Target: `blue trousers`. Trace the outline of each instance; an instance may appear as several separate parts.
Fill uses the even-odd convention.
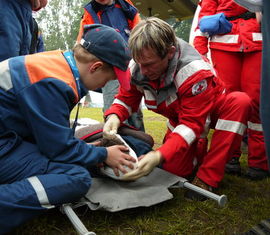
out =
[[[0,62],[11,57],[29,54],[30,45],[31,43],[33,23],[32,18],[32,11],[31,6],[29,0],[0,0],[0,43],[1,47],[0,52]]]
[[[12,134],[8,136],[0,139],[0,227],[0,234],[5,234],[26,221],[48,210],[64,203],[68,203],[76,201],[85,195],[91,185],[91,178],[88,171],[84,168],[77,165],[54,162],[42,155],[34,144],[21,140],[20,137],[14,137]]]
[[[113,102],[116,94],[117,95],[118,94],[119,84],[118,80],[114,80],[107,82],[105,86],[102,89],[103,99],[104,103],[103,112],[104,112],[108,109],[109,109]],[[128,119],[125,123],[141,131],[145,131],[143,120],[143,114],[140,106],[138,110],[139,111],[132,113],[132,114]]]

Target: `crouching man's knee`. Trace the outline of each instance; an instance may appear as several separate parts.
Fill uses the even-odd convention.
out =
[[[240,115],[242,114],[246,116],[247,118],[250,114],[251,110],[251,100],[249,96],[246,93],[242,92],[233,92],[229,94],[228,95],[228,96],[231,101],[230,103],[232,104],[232,109],[238,113]]]

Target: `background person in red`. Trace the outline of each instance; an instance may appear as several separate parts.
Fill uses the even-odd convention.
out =
[[[260,98],[261,56],[262,58],[262,40],[261,27],[256,18],[255,13],[248,12],[248,10],[235,3],[233,0],[200,0],[201,10],[199,14],[199,25],[195,32],[194,44],[195,48],[203,55],[207,55],[209,47],[210,49],[212,62],[218,77],[223,81],[227,91],[242,91],[248,94],[252,101],[252,112],[249,117],[248,128],[248,169],[246,176],[252,179],[261,179],[269,176],[268,171],[267,158],[264,143],[263,131],[259,114]],[[217,14],[218,13],[224,13],[226,17],[232,25],[230,32],[223,34],[213,34],[209,36],[209,34],[201,32],[201,28],[200,21],[203,17]],[[240,150],[236,150],[232,157],[232,159],[227,166],[227,171],[239,174],[241,170],[239,160],[241,154]]]
[[[106,25],[116,29],[122,36],[127,42],[131,31],[140,19],[138,11],[130,0],[91,0],[84,8],[84,14],[80,26],[80,31],[77,40],[79,42],[84,25],[98,23]],[[118,92],[119,86],[119,82],[116,80],[107,83],[101,90],[102,90],[104,106],[103,107],[103,113],[110,107],[113,102],[115,96]],[[139,109],[134,112],[127,121],[127,124],[134,127],[139,130],[144,131],[143,115],[140,106]]]
[[[172,27],[160,19],[152,17],[141,21],[132,31],[129,41],[129,45],[134,61],[130,63],[131,73],[131,88],[128,90],[120,86],[119,93],[110,109],[105,113],[106,119],[103,131],[109,134],[117,132],[120,123],[127,119],[133,110],[137,109],[143,96],[147,108],[167,118],[168,123],[163,145],[154,151],[152,151],[141,157],[137,168],[122,177],[127,180],[135,180],[150,173],[154,167],[160,164],[163,169],[180,176],[190,177],[195,169],[196,176],[192,183],[207,190],[218,187],[218,183],[222,180],[224,173],[224,168],[235,147],[240,145],[247,121],[247,116],[250,109],[250,99],[244,92],[238,92],[226,93],[213,73],[211,65],[203,60],[202,56],[188,43],[176,37]],[[205,156],[197,156],[197,142],[201,136],[207,134],[210,127],[215,129],[209,151]],[[191,191],[185,196],[191,199],[202,200],[206,199],[195,192]],[[199,159],[203,160],[196,165],[194,161]]]

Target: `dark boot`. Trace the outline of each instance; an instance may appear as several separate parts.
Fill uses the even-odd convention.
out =
[[[240,176],[241,174],[241,168],[240,164],[239,157],[232,157],[232,159],[226,164],[225,169],[225,173],[233,175],[237,175]]]
[[[250,179],[253,180],[261,180],[266,178],[270,176],[270,175],[269,171],[261,169],[262,168],[249,167],[245,176]]]
[[[185,193],[184,197],[191,200],[200,201],[204,201],[208,199],[208,198],[200,194],[195,191],[191,190],[190,190]],[[201,180],[196,176],[192,182],[192,184],[201,188],[209,191],[212,192],[212,187],[208,185]]]
[[[270,219],[265,219],[267,220],[263,220],[258,224],[253,227],[248,231],[244,233],[240,234],[243,235],[269,235],[270,233]]]

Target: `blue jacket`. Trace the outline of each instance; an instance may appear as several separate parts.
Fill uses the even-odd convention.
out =
[[[15,133],[19,138],[36,144],[41,153],[50,159],[60,162],[71,163],[87,166],[94,165],[104,161],[107,156],[106,148],[89,145],[83,141],[74,137],[69,121],[70,113],[80,98],[88,92],[79,79],[77,84],[75,78],[79,76],[73,56],[64,56],[61,50],[11,58],[0,63],[0,136],[4,133],[11,132]],[[0,137],[0,156],[2,156],[16,146],[11,145],[10,149],[3,150],[1,146],[5,146],[7,139]]]
[[[99,23],[112,27],[119,31],[119,32],[127,42],[130,34],[130,30],[135,27],[135,25],[139,22],[140,18],[137,9],[135,8],[130,0],[117,0],[111,5],[104,5],[100,4],[93,0],[87,4],[84,8],[84,13],[83,17],[81,21],[80,29],[77,41],[80,41],[83,33],[83,29],[84,25]]]

